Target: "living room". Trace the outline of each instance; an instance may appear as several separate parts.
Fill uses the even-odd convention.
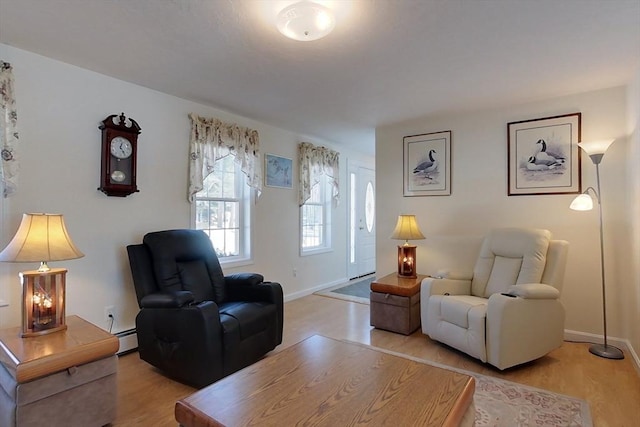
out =
[[[640,70],[636,68],[630,77],[613,85],[561,91],[541,99],[533,97],[517,103],[495,104],[463,111],[426,111],[375,126],[374,150],[368,152],[313,135],[228,111],[225,107],[198,102],[198,95],[179,97],[93,71],[90,64],[55,59],[46,52],[28,49],[5,39],[4,28],[0,28],[0,58],[13,66],[20,135],[20,173],[17,193],[2,201],[1,240],[3,248],[12,237],[24,212],[62,212],[73,240],[86,257],[61,263],[68,269],[66,310],[106,329],[104,307],[114,306],[113,333],[133,329],[138,310],[125,246],[139,242],[148,231],[191,227],[192,210],[187,198],[190,113],[217,118],[256,129],[260,135],[261,151],[296,160],[298,143],[304,140],[340,151],[341,176],[345,177],[350,162],[376,170],[376,273],[385,274],[396,271],[396,241],[389,238],[399,213],[415,214],[425,236],[481,234],[498,225],[531,226],[549,229],[554,237],[571,242],[562,299],[567,313],[565,327],[568,340],[595,341],[602,337],[602,306],[600,294],[598,222],[596,211],[581,214],[568,208],[575,194],[507,197],[507,123],[581,112],[583,140],[615,138],[601,165],[609,330],[610,338],[640,370],[640,167]],[[297,186],[292,189],[265,188],[255,205],[254,252],[253,264],[225,269],[225,273],[255,271],[282,285],[288,302],[347,280],[347,203],[338,203],[333,213],[333,251],[311,256],[299,256]],[[138,147],[138,192],[126,198],[107,197],[96,189],[99,183],[100,133],[98,125],[107,115],[124,113],[142,126]],[[403,140],[404,136],[452,130],[451,196],[403,197]],[[9,305],[0,309],[0,329],[21,324],[19,273],[26,265],[1,263],[0,299]],[[595,185],[595,169],[586,156],[582,157],[582,190]],[[424,255],[424,241],[416,241],[419,273],[436,269]],[[0,14],[5,14],[12,2],[0,0]],[[343,195],[348,191],[345,178],[339,187]],[[637,50],[632,64],[638,64]]]

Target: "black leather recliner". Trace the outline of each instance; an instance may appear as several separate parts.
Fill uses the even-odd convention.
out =
[[[209,238],[203,231],[186,229],[154,232],[145,235],[142,244],[128,245],[127,249],[140,312],[136,318],[139,357],[173,378],[196,387],[203,387],[255,362],[282,342],[283,320],[283,294],[280,284],[263,281],[263,275],[247,273],[224,276],[219,262]]]

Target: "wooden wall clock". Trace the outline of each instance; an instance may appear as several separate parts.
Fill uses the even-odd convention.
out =
[[[141,129],[135,120],[128,118],[129,124],[127,126],[127,119],[123,113],[120,115],[109,115],[99,126],[102,132],[101,167],[101,174],[99,190],[109,196],[125,197],[139,191],[136,184],[137,139]]]

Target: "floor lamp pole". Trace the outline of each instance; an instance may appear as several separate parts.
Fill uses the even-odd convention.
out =
[[[594,344],[590,346],[589,351],[593,354],[604,358],[615,359],[623,359],[624,355],[622,351],[616,347],[608,345],[607,336],[607,325],[606,302],[605,273],[604,251],[603,236],[603,221],[599,169],[599,161],[600,157],[596,163],[596,159],[592,158],[596,167],[597,189],[597,197],[599,209],[599,221],[600,243],[601,271],[602,297],[603,308],[604,344]]]

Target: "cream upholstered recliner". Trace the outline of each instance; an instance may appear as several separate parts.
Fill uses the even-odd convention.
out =
[[[421,286],[421,311],[422,331],[431,338],[469,354],[502,370],[541,357],[562,344],[563,340],[565,312],[559,298],[565,270],[568,242],[560,240],[551,240],[551,233],[546,230],[514,228],[502,228],[491,231],[484,239],[471,277],[456,277],[455,273],[448,274],[448,278],[425,278]]]

